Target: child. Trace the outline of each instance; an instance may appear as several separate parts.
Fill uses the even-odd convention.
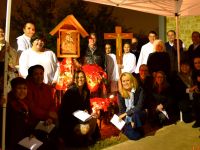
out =
[[[123,64],[120,66],[119,66],[121,69],[122,74],[124,72],[134,73],[133,72],[135,71],[136,65],[136,58],[134,54],[130,53],[130,45],[129,43],[125,43],[123,47],[124,52],[123,55]]]

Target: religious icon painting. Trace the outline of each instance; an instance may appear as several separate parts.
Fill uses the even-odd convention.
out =
[[[80,35],[77,31],[67,30],[60,30],[59,35],[60,43],[58,48],[59,52],[58,57],[69,57],[78,58],[80,55]]]

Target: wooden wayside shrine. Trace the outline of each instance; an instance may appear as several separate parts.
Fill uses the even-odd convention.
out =
[[[86,31],[76,19],[73,15],[69,15],[63,19],[50,33],[52,36],[56,34],[57,34],[57,57],[65,58],[67,57],[76,58],[80,57],[80,35],[84,38],[88,36],[89,35]]]
[[[118,64],[122,64],[122,40],[125,39],[132,39],[133,37],[133,33],[122,33],[122,28],[120,26],[116,26],[115,29],[115,33],[104,33],[104,39],[116,39],[116,54],[117,62]]]

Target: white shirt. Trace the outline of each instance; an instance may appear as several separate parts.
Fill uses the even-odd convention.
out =
[[[183,50],[186,50],[186,47],[184,43],[182,43],[182,46]],[[170,42],[170,41],[168,41],[170,46],[173,46],[175,44]]]
[[[116,59],[116,55],[111,53],[109,54],[107,54],[106,57],[106,68],[108,76],[108,80],[111,81],[118,81],[119,78],[118,67]]]
[[[31,44],[30,39],[31,41],[31,38],[26,36],[24,33],[23,35],[22,35],[18,37],[17,38],[17,43],[18,47],[17,51],[24,51],[32,47]]]
[[[149,54],[153,52],[153,44],[149,42],[148,43],[142,46],[141,50],[137,64],[137,66],[135,70],[135,73],[139,73],[139,67],[143,64],[147,64],[147,59],[148,61]]]
[[[34,51],[30,48],[29,50],[23,51],[19,59],[19,72],[22,77],[26,78],[28,74],[28,71],[29,67],[36,65],[42,65],[44,68],[44,83],[51,84],[52,82],[56,82],[58,78],[59,72],[59,64],[57,60],[56,56],[53,51],[49,50],[48,49],[43,52],[41,52],[39,53]]]
[[[136,59],[135,55],[129,52],[130,53],[124,53],[123,56],[123,68],[122,71],[121,69],[122,73],[124,72],[128,72],[131,73],[135,71],[136,65]]]

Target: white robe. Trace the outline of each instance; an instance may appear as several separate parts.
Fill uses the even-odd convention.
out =
[[[117,81],[118,81],[119,78],[118,67],[116,59],[116,55],[114,54],[110,54],[112,53],[106,55],[106,68],[108,75],[108,80]]]
[[[113,92],[117,91],[118,90],[118,86],[117,82],[119,79],[118,64],[117,66],[116,55],[114,54],[110,54],[112,53],[106,55],[106,68],[108,77],[108,81],[110,81],[110,91]]]
[[[22,77],[26,78],[28,74],[28,71],[29,67],[36,65],[42,65],[44,68],[44,83],[51,84],[56,82],[58,78],[59,72],[59,64],[57,60],[56,56],[53,51],[49,50],[46,50],[43,52],[38,53],[34,51],[30,48],[29,50],[23,51],[19,59],[19,72]]]
[[[124,72],[128,72],[131,73],[135,71],[136,65],[136,59],[135,55],[129,52],[130,53],[124,53],[123,56],[123,69],[121,69],[122,73]]]
[[[149,42],[148,43],[142,46],[141,50],[137,64],[137,66],[135,70],[135,73],[139,73],[139,67],[143,64],[147,64],[147,59],[148,61],[149,54],[153,52],[153,44]]]
[[[24,34],[18,37],[17,38],[17,43],[18,47],[17,51],[24,51],[30,48],[31,48],[31,42],[30,41],[31,39]]]

